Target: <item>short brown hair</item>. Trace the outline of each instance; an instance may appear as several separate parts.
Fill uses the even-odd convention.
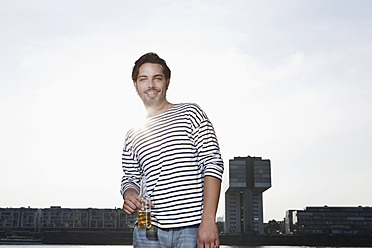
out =
[[[148,63],[159,64],[162,66],[164,75],[166,80],[170,79],[171,75],[171,72],[164,59],[160,58],[156,53],[149,52],[151,53],[148,53],[143,55],[136,61],[132,71],[132,80],[135,81],[136,81],[139,73],[139,69],[143,64]]]

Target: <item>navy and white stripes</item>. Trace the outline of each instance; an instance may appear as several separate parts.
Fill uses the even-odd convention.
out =
[[[161,228],[172,228],[189,226],[201,223],[203,204],[203,188],[204,176],[211,176],[222,180],[223,164],[216,136],[212,125],[203,111],[198,105],[190,103],[177,104],[165,112],[157,116],[147,119],[142,127],[134,128],[128,131],[125,141],[123,152],[122,163],[124,174],[121,184],[121,191],[122,195],[129,188],[139,189],[139,180],[142,173],[146,176],[148,192],[155,206],[152,210],[152,218],[153,224]]]

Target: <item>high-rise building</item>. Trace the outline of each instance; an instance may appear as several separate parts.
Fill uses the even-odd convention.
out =
[[[264,232],[263,217],[263,208],[262,193],[266,190],[271,187],[271,177],[270,160],[259,157],[236,157],[232,160],[229,161],[229,184],[225,194],[225,233],[252,233],[263,234]]]

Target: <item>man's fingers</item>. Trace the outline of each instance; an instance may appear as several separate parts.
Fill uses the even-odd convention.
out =
[[[133,213],[127,210],[128,209],[123,208],[124,212],[130,215]]]
[[[141,203],[139,202],[137,197],[131,196],[130,196],[126,199],[124,200],[123,209],[126,213],[131,214],[132,214],[142,207]]]
[[[214,240],[213,239],[209,240],[208,239],[204,240],[203,238],[198,238],[197,241],[197,247],[200,248],[219,248],[220,246],[219,240],[218,238]]]
[[[126,213],[131,215],[132,214],[135,212],[134,208],[129,206],[128,203],[124,203],[123,206],[124,213],[125,211]]]

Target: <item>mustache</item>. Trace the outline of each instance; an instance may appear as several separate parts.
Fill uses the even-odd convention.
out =
[[[150,87],[152,88],[148,88],[145,92],[146,93],[150,91],[155,91],[159,92],[161,90],[155,87]]]

